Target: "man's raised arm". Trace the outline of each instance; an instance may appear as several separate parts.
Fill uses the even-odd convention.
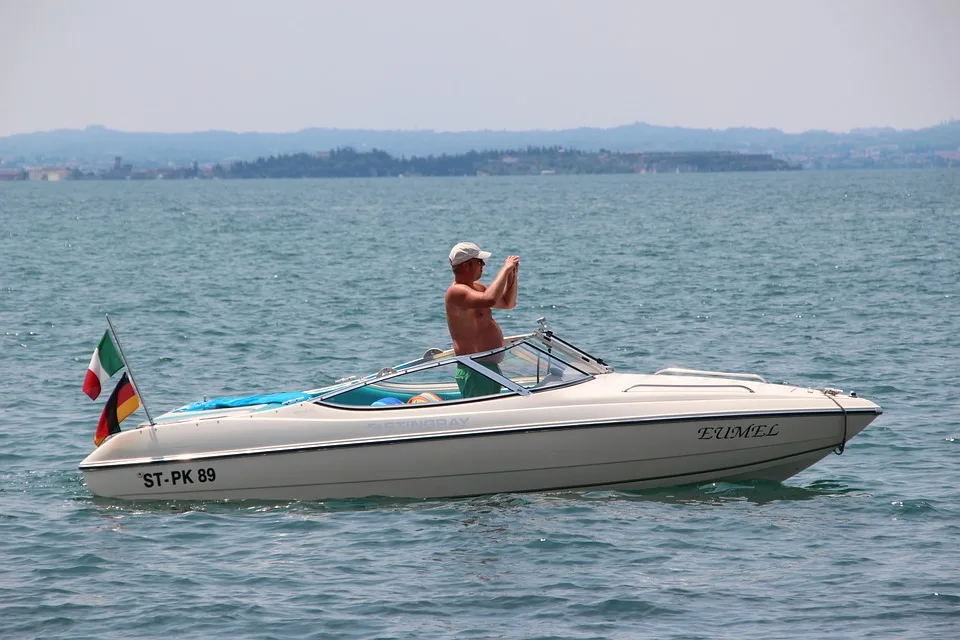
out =
[[[510,309],[515,308],[516,304],[518,288],[518,274],[519,262],[517,262],[511,271],[503,294],[495,307],[503,309]]]
[[[461,307],[468,308],[491,308],[497,305],[504,295],[512,272],[519,259],[517,256],[508,256],[503,266],[490,286],[481,292],[467,285],[452,286],[447,293],[448,300]]]

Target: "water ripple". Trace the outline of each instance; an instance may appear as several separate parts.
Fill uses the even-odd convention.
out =
[[[476,179],[125,183],[0,183],[1,243],[0,340],[6,387],[0,398],[0,529],[4,542],[0,637],[357,638],[956,638],[960,606],[956,470],[960,296],[960,184],[955,171],[939,171]],[[90,403],[78,387],[109,310],[151,410],[159,412],[208,395],[313,388],[344,375],[366,373],[450,343],[442,311],[449,245],[463,238],[522,259],[519,305],[497,315],[507,333],[527,332],[543,314],[553,329],[623,370],[653,371],[667,365],[748,371],[806,386],[851,388],[883,405],[885,414],[837,456],[830,456],[786,483],[719,483],[635,492],[593,491],[438,500],[123,502],[91,497],[75,465],[88,453],[103,399]],[[104,243],[106,228],[123,238]]]

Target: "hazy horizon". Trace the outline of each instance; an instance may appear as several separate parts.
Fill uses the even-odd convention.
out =
[[[848,134],[858,130],[871,130],[890,129],[898,131],[919,130],[959,120],[956,117],[939,122],[919,127],[900,128],[884,126],[855,127],[845,130],[811,129],[800,131],[784,131],[775,127],[752,127],[748,125],[718,128],[700,127],[685,127],[681,125],[662,125],[657,123],[636,121],[607,127],[573,126],[560,129],[542,127],[527,129],[493,129],[487,128],[452,130],[445,130],[425,128],[415,129],[394,128],[390,129],[322,127],[312,126],[288,130],[273,130],[269,129],[251,130],[234,130],[218,128],[175,131],[139,130],[120,129],[99,123],[93,123],[78,127],[66,127],[20,132],[0,136],[13,135],[24,135],[62,131],[84,131],[90,129],[104,129],[121,133],[168,134],[221,133],[252,134],[292,134],[314,129],[338,131],[357,130],[376,132],[432,133],[482,133],[487,132],[522,133],[535,131],[554,132],[587,128],[606,130],[641,124],[657,127],[671,127],[685,129],[711,131],[722,131],[732,129],[775,129],[787,134],[800,134],[821,131],[836,134]]]
[[[128,132],[187,133],[210,131],[285,133],[314,128],[453,132],[558,130],[588,127],[605,129],[637,123],[694,129],[773,128],[789,133],[881,128],[921,129],[960,117],[960,84],[955,78],[960,62],[960,2],[929,0],[913,3],[895,0],[683,2],[574,2],[533,0],[515,5],[501,0],[475,5],[434,1],[342,3],[283,0],[267,5],[250,0],[194,2],[170,0],[162,5],[104,0],[73,3],[38,1],[0,4],[0,81],[0,136],[93,126]]]

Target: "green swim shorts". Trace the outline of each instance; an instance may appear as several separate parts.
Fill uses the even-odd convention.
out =
[[[461,393],[461,398],[472,398],[482,396],[497,394],[500,392],[501,384],[468,367],[458,363],[455,378]],[[497,374],[502,374],[498,365],[494,363],[483,363],[479,363]]]

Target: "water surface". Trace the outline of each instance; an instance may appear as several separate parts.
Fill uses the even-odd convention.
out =
[[[38,183],[0,184],[0,354],[4,378],[0,400],[1,637],[14,638],[232,637],[237,638],[954,638],[960,636],[958,461],[960,175],[955,171],[460,179]],[[155,414],[205,396],[304,389],[415,357],[428,347],[448,345],[441,298],[450,278],[446,252],[458,240],[474,240],[500,257],[521,255],[519,306],[496,314],[506,333],[526,333],[542,315],[558,334],[625,371],[651,371],[668,365],[752,372],[796,384],[851,389],[882,404],[886,413],[845,449],[783,484],[709,485],[634,493],[594,492],[493,496],[464,500],[369,500],[318,502],[127,503],[93,498],[76,468],[89,450],[103,399],[90,403],[79,387],[109,310],[149,407]]]

